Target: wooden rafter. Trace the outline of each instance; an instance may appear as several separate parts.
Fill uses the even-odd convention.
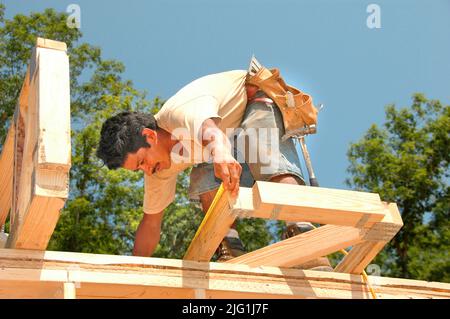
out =
[[[364,239],[360,229],[346,226],[326,225],[313,230],[270,245],[238,257],[231,259],[226,263],[239,264],[245,264],[251,266],[267,266],[290,267],[302,264],[313,259],[330,254],[358,243]]]
[[[232,214],[229,203],[228,193],[224,192],[222,185],[219,189],[215,198],[197,231],[184,257],[185,260],[205,261],[209,261],[215,253],[215,251],[235,220],[236,216]]]

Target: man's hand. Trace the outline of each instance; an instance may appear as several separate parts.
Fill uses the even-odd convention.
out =
[[[201,132],[202,136],[202,142],[203,146],[208,148],[213,159],[215,176],[223,181],[224,189],[230,191],[232,196],[237,196],[239,191],[239,185],[242,167],[232,155],[230,142],[224,133],[220,130],[212,119],[208,119],[203,123]]]
[[[229,191],[233,197],[237,196],[239,191],[240,178],[242,170],[241,166],[231,155],[230,153],[228,157],[225,150],[224,152],[226,153],[219,156],[217,154],[223,151],[222,150],[218,150],[216,146],[215,150],[214,163],[214,168],[215,176],[223,181],[224,189]],[[217,158],[222,158],[227,157],[225,160],[217,160]]]

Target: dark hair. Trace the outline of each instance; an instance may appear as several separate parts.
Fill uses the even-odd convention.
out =
[[[142,147],[150,147],[142,133],[142,128],[148,128],[154,130],[158,129],[157,128],[156,120],[152,114],[137,112],[122,112],[106,120],[103,125],[101,131],[101,135],[97,151],[97,155],[109,169],[116,169],[122,166],[126,158],[128,153],[135,153]]]

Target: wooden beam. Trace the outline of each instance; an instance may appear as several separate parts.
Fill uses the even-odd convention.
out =
[[[13,175],[14,151],[15,127],[11,122],[6,139],[2,147],[2,152],[0,156],[0,228],[5,224],[7,217],[11,207],[12,199]]]
[[[15,116],[16,136],[13,189],[13,197],[10,234],[6,246],[10,248],[46,249],[48,243],[59,216],[59,212],[68,196],[68,180],[70,165],[70,86],[68,57],[65,51],[59,49],[40,47],[38,38],[37,46],[34,50],[29,69],[29,77],[23,82],[27,92],[20,101]],[[56,44],[50,41],[51,47]]]
[[[218,191],[215,198],[197,231],[186,252],[184,258],[186,260],[205,261],[209,261],[214,254],[217,248],[227,233],[234,221],[236,217],[231,211],[228,196],[229,198],[229,193],[223,190],[223,186],[221,186]]]
[[[403,224],[397,205],[394,203],[383,203],[386,205],[388,212],[383,220],[373,225],[367,232],[364,239],[365,241],[354,246],[350,251],[336,267],[335,272],[344,272],[356,274],[360,274],[369,264],[390,240],[393,238],[403,225]]]
[[[76,298],[181,298],[190,299],[201,296],[205,298],[337,298],[371,298],[368,288],[359,275],[270,267],[250,267],[246,265],[218,263],[211,263],[169,259],[73,253],[65,252],[0,249],[0,296],[10,298],[28,298],[32,297],[49,298],[54,293],[56,298],[63,298],[54,289],[69,281],[76,284]],[[450,298],[450,284],[369,276],[378,298]]]
[[[326,225],[310,231],[276,243],[238,257],[231,259],[226,263],[235,264],[245,264],[251,266],[265,266],[292,267],[306,262],[322,256],[325,256],[363,241],[364,231],[353,227],[330,225]]]
[[[241,187],[239,195],[233,205],[233,211],[242,217],[252,217],[292,221],[304,221],[322,224],[332,224],[360,228],[371,225],[383,219],[386,213],[386,209],[380,199],[378,194],[334,189],[276,183],[257,181],[251,190]]]

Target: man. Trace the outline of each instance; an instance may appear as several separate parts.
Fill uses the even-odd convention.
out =
[[[240,185],[250,188],[255,180],[304,185],[299,158],[292,140],[280,141],[284,131],[282,116],[277,106],[264,93],[253,86],[246,83],[247,72],[238,70],[204,76],[188,84],[167,101],[156,115],[133,112],[125,112],[109,118],[103,125],[97,154],[110,169],[123,168],[135,171],[142,170],[145,174],[144,216],[137,230],[133,252],[134,255],[151,256],[159,241],[161,223],[164,210],[173,200],[175,196],[177,175],[188,167],[195,165],[191,172],[189,192],[191,198],[200,200],[204,212],[206,213],[222,181],[225,189],[237,197]],[[219,261],[227,260],[245,253],[237,232],[233,226],[218,248]],[[290,223],[287,228],[284,239],[313,228],[310,223]],[[321,258],[303,267],[324,270],[332,270],[326,258]]]

